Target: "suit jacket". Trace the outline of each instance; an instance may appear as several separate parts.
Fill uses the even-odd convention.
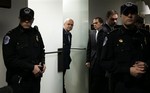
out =
[[[66,31],[63,29],[63,68],[66,69],[70,69],[70,65],[71,59],[70,55],[71,43],[72,37],[71,33]]]
[[[96,41],[96,30],[91,30],[89,34],[89,38],[87,48],[87,55],[86,62],[90,62],[91,64],[91,68],[92,68],[96,60],[96,55],[97,57],[96,52],[97,48]]]
[[[101,59],[101,53],[103,45],[103,43],[106,41],[104,41],[106,36],[112,31],[110,27],[111,26],[107,26],[109,25],[105,23],[102,28],[99,34],[98,33],[97,42],[98,42],[97,45],[97,53],[98,59],[97,57],[97,62],[100,63]]]
[[[109,28],[108,24],[105,23],[103,26],[103,32],[104,32],[108,33],[112,31],[110,27]]]

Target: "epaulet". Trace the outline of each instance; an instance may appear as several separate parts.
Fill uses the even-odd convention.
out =
[[[38,26],[35,25],[33,28],[35,31],[39,32]]]

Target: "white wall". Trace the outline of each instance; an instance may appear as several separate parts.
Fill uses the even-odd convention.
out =
[[[68,18],[72,18],[74,21],[74,26],[72,32],[71,30],[72,36],[72,48],[86,48],[87,44],[88,36],[88,0],[63,0],[63,17],[64,19],[70,17]],[[72,49],[71,52],[72,61],[70,65],[70,69],[68,70],[67,70],[65,78],[66,86],[67,93],[88,93],[88,68],[87,70],[85,66],[86,50],[76,50]]]
[[[20,8],[21,8],[27,5],[27,1],[25,0],[11,0],[12,2],[12,7],[8,9],[9,8],[0,8],[0,87],[5,86],[6,84],[5,80],[6,76],[6,69],[4,65],[2,53],[2,41],[4,34],[13,28],[17,26],[18,26],[19,22],[18,18],[19,16],[19,12]]]
[[[35,13],[35,17],[34,24],[32,25],[36,25],[38,26],[41,33],[44,41],[46,53],[47,52],[57,51],[58,48],[62,48],[62,27],[63,19],[62,4],[62,0],[28,0],[28,6],[33,9],[34,9]],[[57,54],[47,54],[46,57],[46,64],[47,68],[45,73],[42,79],[41,88],[41,93],[62,93],[62,72],[60,73],[58,73],[57,68]]]

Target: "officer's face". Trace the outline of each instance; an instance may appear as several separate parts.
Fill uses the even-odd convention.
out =
[[[98,19],[94,19],[93,21],[93,25],[96,30],[100,30],[98,29],[102,28],[102,24],[104,23],[100,23]]]
[[[25,20],[21,19],[20,19],[20,25],[25,29],[29,29],[30,28],[32,24],[34,19],[28,20],[23,19]]]
[[[118,14],[113,14],[115,15],[110,16],[107,21],[110,26],[115,26],[117,23],[118,18]]]
[[[64,29],[67,31],[71,31],[73,27],[74,23],[74,21],[70,19],[71,20],[67,20],[64,24]]]
[[[125,15],[123,14],[122,13],[121,17],[123,25],[127,26],[131,26],[134,25],[136,18],[137,15],[135,14],[129,13]]]

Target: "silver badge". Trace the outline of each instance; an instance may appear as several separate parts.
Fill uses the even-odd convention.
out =
[[[9,36],[5,36],[4,39],[4,43],[5,45],[9,43],[10,37]]]
[[[39,39],[38,36],[36,36],[36,40],[38,43]]]
[[[30,13],[30,9],[29,8],[25,8],[27,9],[24,9],[25,14],[29,14]]]
[[[108,39],[106,36],[104,39],[103,46],[105,46]]]

